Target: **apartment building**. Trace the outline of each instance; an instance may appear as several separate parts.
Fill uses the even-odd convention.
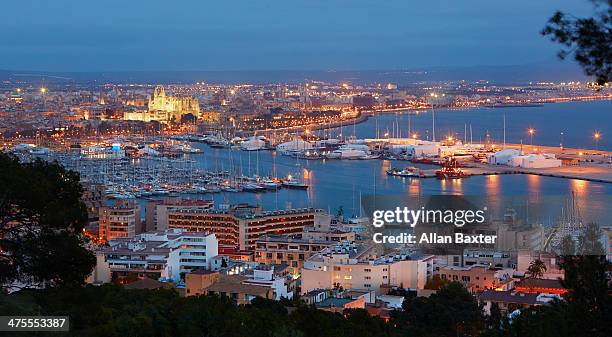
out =
[[[522,250],[518,252],[518,259],[516,272],[526,274],[531,263],[537,260],[542,261],[546,267],[541,278],[555,280],[560,279],[564,279],[565,273],[563,269],[561,269],[559,265],[561,257],[553,253],[527,250]]]
[[[221,244],[238,246],[240,250],[254,250],[259,237],[265,234],[277,234],[282,235],[301,234],[305,227],[313,226],[320,216],[324,216],[323,211],[309,208],[265,212],[258,208],[245,205],[236,205],[227,210],[218,210],[195,208],[168,208],[167,212],[157,212],[157,227],[159,231],[168,228],[179,228],[194,232],[214,233]]]
[[[427,280],[433,273],[434,256],[430,255],[426,256],[416,253],[378,257],[372,254],[372,246],[349,244],[345,243],[328,248],[314,255],[304,262],[304,266],[301,270],[301,279],[302,283],[301,292],[305,294],[314,289],[325,289],[342,287],[344,289],[374,291],[378,294],[382,292],[381,288],[387,288],[391,286],[396,286],[411,289],[423,289]]]
[[[214,234],[198,233],[192,233],[177,229],[170,229],[165,231],[149,232],[140,234],[132,238],[117,238],[108,242],[108,246],[102,247],[97,251],[98,259],[95,275],[110,275],[110,279],[120,279],[130,276],[172,280],[176,282],[182,279],[184,274],[196,269],[215,269],[219,267],[214,264],[221,260],[215,259],[218,253],[218,242]],[[110,280],[97,279],[92,282],[109,282]]]
[[[117,201],[109,206],[103,206],[99,208],[99,216],[98,239],[104,241],[109,241],[118,238],[132,238],[143,231],[141,223],[141,211],[138,202],[134,201]]]
[[[502,290],[507,290],[511,288],[513,283],[512,277],[513,273],[513,269],[507,269],[491,268],[487,265],[473,265],[466,267],[444,266],[433,273],[439,275],[441,279],[461,283],[471,292],[480,292],[487,289]]]
[[[185,276],[186,296],[195,296],[205,294],[215,294],[221,296],[227,296],[233,299],[239,304],[248,304],[254,298],[259,296],[269,299],[279,300],[283,298],[293,299],[293,292],[289,290],[285,281],[285,277],[278,275],[275,271],[273,266],[259,266],[245,273],[238,275],[230,275],[223,273],[204,270],[197,270],[190,273]]]
[[[276,235],[267,234],[260,236],[257,242],[255,250],[255,261],[264,264],[286,264],[293,269],[296,270],[303,268],[305,261],[325,248],[338,244],[335,242],[310,239],[305,239],[298,236]]]
[[[213,210],[214,204],[213,200],[198,200],[184,199],[176,197],[168,197],[161,200],[152,200],[147,203],[145,207],[145,215],[146,231],[161,230],[169,228],[168,224],[169,214],[173,214],[182,211],[189,211],[195,213],[205,213]]]
[[[468,267],[474,265],[486,265],[497,268],[515,268],[517,261],[517,253],[513,251],[501,251],[490,249],[467,248],[463,250],[463,254],[458,254],[440,255],[436,256],[436,263],[439,265],[444,265],[458,267]]]
[[[81,198],[85,204],[87,208],[88,216],[88,226],[91,226],[91,228],[99,228],[99,221],[100,207],[104,206],[105,194],[105,187],[103,184],[87,183],[82,183],[83,189],[83,193]]]
[[[482,305],[484,313],[487,315],[491,315],[491,308],[493,303],[497,304],[502,314],[506,315],[516,310],[522,310],[529,307],[539,306],[548,304],[561,298],[548,294],[526,293],[510,290],[504,291],[486,290],[479,294],[477,298],[480,304]]]

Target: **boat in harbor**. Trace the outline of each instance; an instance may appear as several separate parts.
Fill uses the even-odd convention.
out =
[[[257,192],[265,190],[263,187],[258,185],[254,183],[247,183],[242,186],[243,191],[252,192]]]
[[[308,189],[308,185],[298,180],[293,178],[292,175],[288,175],[286,179],[282,181],[282,186],[289,189],[295,189],[304,190]]]
[[[241,143],[240,146],[241,149],[247,151],[254,151],[261,150],[266,148],[267,144],[266,138],[262,136],[253,136],[246,140]]]
[[[292,180],[290,181],[284,181],[282,185],[287,188],[290,189],[295,189],[304,190],[308,189],[309,186],[308,185],[298,181]]]
[[[260,186],[264,187],[266,189],[271,190],[275,190],[279,189],[282,185],[283,184],[272,179],[265,179],[261,182]]]
[[[169,191],[161,187],[156,187],[158,188],[154,188],[151,192],[152,195],[166,195],[170,193]]]
[[[327,157],[331,159],[370,159],[371,154],[367,145],[357,144],[346,144],[341,146],[336,150],[331,152]]]
[[[408,167],[403,169],[395,168],[391,168],[386,171],[387,175],[403,177],[414,177],[419,176],[419,170],[415,167]]]
[[[462,170],[459,165],[457,159],[451,158],[444,163],[442,168],[436,171],[436,177],[439,179],[454,179],[468,177],[470,174]]]

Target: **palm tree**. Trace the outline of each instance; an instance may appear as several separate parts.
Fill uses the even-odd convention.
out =
[[[543,277],[544,272],[548,269],[547,268],[544,262],[538,258],[530,263],[529,267],[527,268],[527,272],[530,276],[535,278],[539,278]]]

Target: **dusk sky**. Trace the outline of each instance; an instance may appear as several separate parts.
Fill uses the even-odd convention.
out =
[[[580,16],[591,15],[592,5],[588,0],[518,0],[506,1],[484,0],[266,0],[248,1],[158,0],[138,1],[116,0],[95,1],[57,0],[2,1],[0,16],[0,69],[64,71],[181,70],[304,70],[309,69],[326,70],[405,69],[433,66],[516,65],[555,62],[558,47],[539,34],[547,19],[558,9]]]

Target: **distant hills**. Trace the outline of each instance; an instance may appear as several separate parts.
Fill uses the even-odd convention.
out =
[[[204,81],[210,83],[300,83],[306,80],[316,80],[332,82],[348,81],[352,83],[396,83],[401,85],[419,82],[453,80],[466,80],[470,81],[485,80],[500,84],[522,84],[535,81],[583,81],[587,79],[580,69],[571,62],[562,63],[557,62],[553,64],[537,65],[507,66],[440,67],[433,67],[420,69],[392,70],[339,71],[327,70],[276,70],[228,71],[128,71],[106,72],[58,72],[15,70],[0,70],[0,80],[5,84],[18,82],[37,83],[82,83],[191,83]]]

